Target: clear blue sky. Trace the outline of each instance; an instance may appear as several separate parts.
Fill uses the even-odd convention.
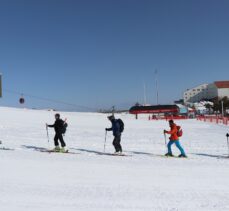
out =
[[[185,89],[199,84],[216,80],[229,80],[229,0],[223,0],[73,0],[0,0],[0,70],[4,77],[3,85],[5,90],[10,90],[86,106],[94,108],[108,108],[114,105],[118,107],[128,106],[136,102],[143,102],[143,80],[147,87],[147,97],[149,103],[156,103],[155,90],[155,81],[154,72],[157,67],[159,71],[159,103],[171,103],[175,100],[181,98],[182,93]],[[66,105],[57,104],[26,97],[26,107],[54,107],[68,110],[73,108]],[[4,96],[0,101],[0,105],[18,106],[18,96],[4,91]]]

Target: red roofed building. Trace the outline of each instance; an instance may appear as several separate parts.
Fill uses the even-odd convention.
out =
[[[228,97],[229,99],[229,81],[216,81],[212,84],[209,84],[208,87],[208,99],[219,99],[224,97]]]
[[[229,81],[218,81],[214,82],[214,83],[218,89],[224,89],[224,88],[228,89],[229,87]]]
[[[194,88],[188,90],[184,92],[184,100],[185,104],[192,103],[200,102],[202,100],[207,100],[220,99],[224,97],[228,97],[229,99],[229,81],[215,81],[214,83],[208,84],[203,84]]]

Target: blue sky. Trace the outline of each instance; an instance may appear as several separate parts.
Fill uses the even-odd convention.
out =
[[[182,92],[186,89],[202,83],[218,80],[229,80],[229,1],[223,0],[88,0],[0,0],[0,71],[3,75],[4,96],[0,101],[0,105],[17,106],[19,96],[5,91],[10,90],[18,92],[93,108],[109,108],[113,105],[120,107],[127,107],[136,102],[143,102],[143,80],[146,84],[148,103],[156,104],[155,87],[155,78],[154,71],[158,68],[159,92],[159,103],[171,103],[175,100],[181,98]],[[67,105],[26,97],[26,107],[53,107],[66,110],[77,109]]]

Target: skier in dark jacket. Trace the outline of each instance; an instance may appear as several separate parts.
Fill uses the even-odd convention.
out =
[[[121,143],[121,133],[122,133],[120,124],[118,120],[117,121],[113,115],[111,116],[108,117],[108,118],[111,122],[112,123],[112,127],[110,128],[106,128],[106,131],[112,131],[113,133],[114,138],[113,143],[113,145],[115,149],[115,154],[122,154],[122,147],[120,143]]]
[[[60,114],[55,114],[55,118],[56,120],[54,124],[52,125],[50,125],[46,124],[47,128],[48,127],[54,128],[56,135],[55,133],[54,142],[55,146],[54,151],[59,152],[66,152],[66,148],[65,150],[66,145],[63,138],[63,133],[64,121],[60,118]],[[62,148],[59,147],[59,144],[58,140],[60,141],[61,145]]]

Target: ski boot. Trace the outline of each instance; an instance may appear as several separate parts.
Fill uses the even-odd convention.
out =
[[[52,150],[55,152],[60,152],[60,148],[61,147],[57,146]]]
[[[184,154],[181,154],[177,157],[182,158],[186,158],[188,157]]]
[[[121,156],[122,154],[122,152],[120,151],[116,152],[115,151],[114,155]]]
[[[166,153],[165,156],[170,157],[174,157],[172,153]]]
[[[121,151],[117,151],[113,153],[115,154],[113,155],[119,156],[123,155]]]
[[[124,152],[120,151],[119,150],[118,155],[122,156],[124,154],[122,153]]]
[[[62,147],[59,152],[63,153],[67,153],[68,151],[68,150],[64,148],[66,147]]]

